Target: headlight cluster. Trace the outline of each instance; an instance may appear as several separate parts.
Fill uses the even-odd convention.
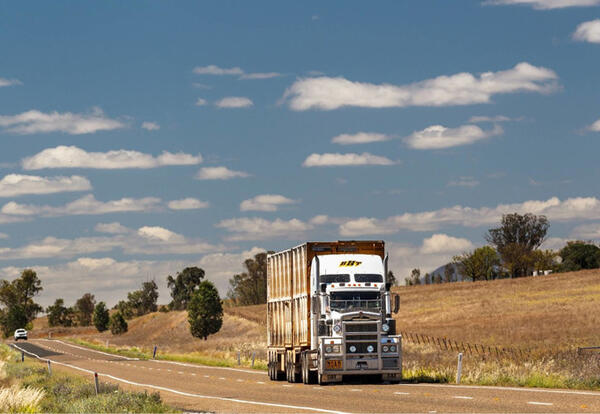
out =
[[[384,332],[388,332],[389,330],[389,325],[387,323],[383,323],[385,324],[382,324],[382,329]]]
[[[342,329],[340,324],[336,324],[333,326],[333,330],[334,332],[339,334],[340,333]]]
[[[328,353],[340,353],[341,351],[340,345],[326,345],[325,348],[325,352]]]
[[[396,345],[383,345],[382,347],[382,351],[385,353],[390,352],[396,352],[397,348]]]

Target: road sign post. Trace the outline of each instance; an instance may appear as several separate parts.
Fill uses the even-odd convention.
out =
[[[99,383],[98,376],[97,372],[94,372],[94,376],[95,388],[96,395],[100,394],[99,393]]]
[[[462,373],[462,366],[463,354],[462,352],[458,354],[458,362],[456,378],[456,383],[459,384],[460,384]]]

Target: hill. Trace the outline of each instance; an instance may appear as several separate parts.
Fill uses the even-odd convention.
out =
[[[463,282],[393,288],[401,297],[400,313],[396,315],[398,330],[480,344],[502,346],[559,348],[600,345],[600,313],[600,270],[593,270],[518,279],[505,279],[487,282]],[[152,348],[155,344],[162,350],[177,353],[199,352],[205,354],[233,356],[239,349],[248,352],[255,350],[262,356],[266,346],[266,305],[225,308],[224,324],[220,332],[209,337],[207,341],[192,337],[189,331],[186,312],[153,313],[129,321],[129,332],[116,337],[107,332],[100,334],[93,328],[52,328],[53,335],[67,335],[103,343],[108,340],[112,345]],[[48,329],[43,317],[36,321],[32,336],[47,336]]]

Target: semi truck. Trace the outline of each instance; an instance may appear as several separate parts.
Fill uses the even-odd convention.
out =
[[[268,371],[270,380],[323,384],[343,381],[344,376],[355,375],[379,375],[382,381],[399,382],[402,377],[402,349],[401,336],[396,334],[396,323],[391,314],[399,312],[399,295],[391,296],[390,285],[387,281],[387,258],[384,241],[337,241],[333,242],[309,242],[267,256],[267,319]]]

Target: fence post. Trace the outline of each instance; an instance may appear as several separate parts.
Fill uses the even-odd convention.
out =
[[[251,367],[254,368],[255,359],[256,355],[256,354],[255,350],[252,354],[252,360]]]
[[[97,372],[94,372],[95,390],[97,396],[99,393],[99,383],[98,376]]]
[[[51,365],[51,361],[49,360],[47,360],[48,374],[51,375],[52,373]]]
[[[48,339],[52,339],[52,332],[49,331],[48,334]]]
[[[462,364],[463,354],[462,352],[458,354],[458,362],[456,379],[456,383],[459,384],[460,384],[462,373]]]
[[[109,340],[107,339],[106,342],[106,344],[105,345],[107,349],[109,346]]]
[[[242,352],[238,351],[237,356],[237,361],[238,365],[241,365],[241,353]]]
[[[157,350],[157,346],[155,344],[153,351],[153,359],[157,358],[156,357]]]
[[[22,350],[21,355],[21,362],[24,362],[25,354]]]

